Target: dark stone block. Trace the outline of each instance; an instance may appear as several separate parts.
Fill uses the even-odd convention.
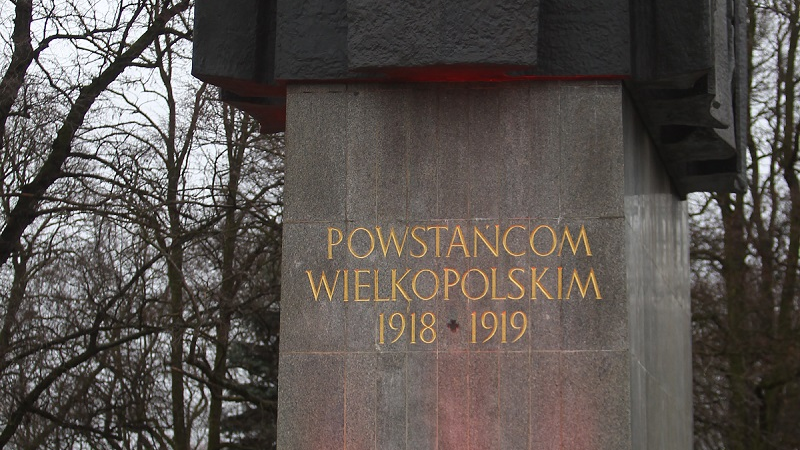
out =
[[[536,63],[538,28],[538,0],[518,0],[499,2],[492,0],[471,0],[455,2],[444,0],[417,0],[409,2],[376,2],[368,0],[348,0],[347,5],[349,70],[355,70],[406,67],[484,64],[489,65],[532,66]]]
[[[622,0],[583,0],[566,2],[561,0],[542,0],[540,18],[539,63],[535,69],[528,74],[543,76],[586,76],[590,75],[623,76],[630,73],[630,17],[628,1]]]
[[[234,92],[241,96],[253,95],[253,91],[268,89],[268,85],[274,84],[273,74],[275,54],[275,45],[276,0],[232,0],[225,2],[202,1],[197,4],[195,10],[195,24],[193,44],[193,75],[203,80]]]
[[[568,2],[557,0],[515,0],[500,2],[488,0],[414,0],[409,2],[354,0],[236,0],[224,3],[197,0],[193,75],[221,87],[226,100],[258,117],[265,132],[281,131],[285,127],[283,98],[286,83],[302,81],[375,81],[379,82],[426,81],[503,81],[536,78],[609,78],[625,80],[646,125],[664,159],[681,163],[667,166],[681,196],[696,190],[742,191],[745,166],[744,143],[747,100],[746,35],[746,6],[742,0],[711,2],[692,0],[580,0]],[[704,166],[700,174],[693,163],[700,160],[721,162]],[[722,163],[732,157],[735,163],[731,168]]]
[[[318,80],[347,78],[347,29],[346,0],[277,0],[277,25],[276,48],[274,65],[276,78],[288,80]]]
[[[712,65],[713,53],[713,44],[710,40],[711,22],[709,2],[701,2],[694,0],[644,0],[631,2],[632,14],[632,48],[635,59],[634,72],[638,80],[645,80],[650,83],[677,88],[687,89],[692,87],[698,78],[707,72]]]

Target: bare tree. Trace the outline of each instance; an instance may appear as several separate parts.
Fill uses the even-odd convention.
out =
[[[800,37],[800,1],[750,2],[749,42],[751,46],[750,81],[752,95],[750,129],[748,140],[750,187],[745,195],[714,195],[698,199],[692,227],[695,398],[696,439],[699,449],[796,449],[800,444],[800,433],[796,426],[800,418],[800,328],[799,270],[800,240],[800,186],[798,182],[798,135],[800,120],[797,116],[798,44]]]
[[[44,2],[34,5],[32,0],[17,0],[11,43],[12,49],[10,62],[0,83],[0,136],[5,136],[8,121],[12,114],[25,116],[25,102],[20,100],[19,93],[26,81],[34,72],[45,79],[59,95],[58,100],[69,106],[60,119],[56,130],[51,136],[51,143],[38,167],[25,182],[3,193],[14,198],[13,205],[6,215],[0,236],[0,266],[4,265],[16,249],[23,234],[39,215],[38,208],[47,191],[60,177],[63,166],[72,153],[75,139],[89,112],[97,100],[126,69],[137,64],[140,57],[159,36],[173,32],[169,24],[189,8],[189,0],[178,1],[142,0],[107,4],[108,12],[87,11],[88,4],[81,4],[79,0],[55,3]],[[73,76],[47,65],[48,49],[66,45],[73,51],[78,63]],[[50,58],[59,58],[70,53],[50,55]],[[42,17],[34,16],[34,11],[43,13]],[[13,111],[14,105],[20,107],[19,111]]]
[[[0,448],[105,448],[124,449],[252,446],[263,449],[274,444],[282,163],[282,139],[259,134],[254,119],[218,103],[207,87],[188,77],[191,29],[186,4],[153,0],[116,3],[35,2],[27,15],[24,0],[16,4],[17,22],[6,38],[9,66],[0,92],[10,105],[2,116],[3,151],[0,155],[0,198],[3,220],[0,259]],[[249,416],[261,419],[258,432]]]

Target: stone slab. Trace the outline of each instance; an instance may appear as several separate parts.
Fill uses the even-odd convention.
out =
[[[506,84],[385,85],[365,84],[289,86],[289,110],[295,123],[288,124],[287,171],[281,338],[282,366],[279,395],[281,449],[304,448],[319,439],[350,449],[639,449],[656,439],[664,449],[686,450],[691,434],[689,352],[686,214],[621,82],[556,81]],[[304,413],[316,395],[336,411]],[[327,391],[306,387],[308,371]],[[329,422],[314,427],[307,417]],[[671,433],[678,437],[674,442],[661,439]]]

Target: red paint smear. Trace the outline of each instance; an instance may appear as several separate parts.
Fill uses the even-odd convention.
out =
[[[231,102],[252,115],[260,122],[263,132],[267,133],[284,131],[286,124],[286,105],[262,105],[246,102],[247,98],[269,97],[279,99],[286,97],[286,85],[291,84],[389,83],[473,83],[478,82],[495,83],[521,81],[598,80],[623,80],[630,77],[626,75],[611,74],[605,75],[574,75],[546,76],[521,74],[526,70],[531,70],[530,66],[488,65],[476,64],[472,65],[441,65],[418,67],[405,67],[362,69],[357,72],[367,76],[361,78],[313,80],[276,80],[275,84],[270,85],[247,81],[213,77],[207,77],[203,79],[243,97],[241,102]]]
[[[419,67],[405,67],[365,69],[359,72],[377,74],[376,82],[496,82],[501,82],[531,80],[561,80],[590,79],[623,79],[627,76],[619,75],[590,75],[554,76],[526,75],[521,73],[527,70],[532,70],[531,66],[489,65],[473,64],[475,65],[439,65]]]
[[[248,80],[218,76],[200,75],[195,75],[200,80],[232,92],[243,97],[271,97],[282,98],[286,96],[286,86],[282,81],[275,84],[269,84]]]
[[[571,80],[624,80],[630,78],[630,75],[611,74],[589,75],[531,75],[521,73],[532,68],[528,66],[457,65],[436,65],[420,67],[401,67],[362,69],[353,72],[365,75],[365,77],[337,79],[276,80],[280,85],[317,83],[322,84],[334,84],[354,82],[371,83],[395,83],[399,82],[430,83],[438,83],[442,82],[453,83],[488,82],[492,83],[535,80],[546,81]]]

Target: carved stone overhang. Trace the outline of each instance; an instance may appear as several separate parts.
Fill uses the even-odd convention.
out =
[[[513,0],[416,0],[400,2],[389,0],[196,0],[193,75],[221,88],[223,100],[252,114],[259,120],[265,133],[284,130],[286,83],[363,81],[368,82],[508,82],[541,79],[619,79],[625,83],[680,195],[697,191],[740,192],[745,189],[745,141],[747,96],[745,6],[744,0]]]

